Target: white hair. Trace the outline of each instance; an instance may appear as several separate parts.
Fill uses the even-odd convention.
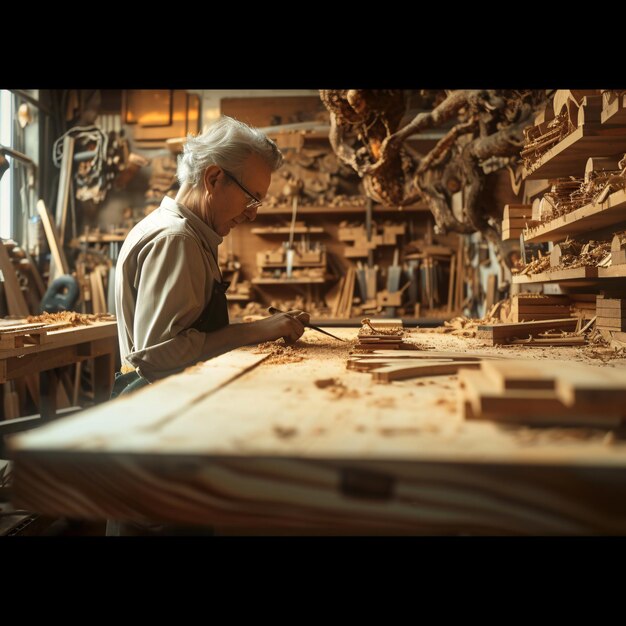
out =
[[[188,183],[195,185],[199,183],[206,168],[211,165],[217,165],[240,178],[243,173],[243,163],[251,153],[258,154],[274,173],[282,164],[283,156],[275,143],[259,130],[228,116],[223,116],[197,136],[189,135],[182,154],[178,158],[177,177],[181,185]]]

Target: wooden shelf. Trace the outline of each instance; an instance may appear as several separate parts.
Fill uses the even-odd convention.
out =
[[[599,204],[594,203],[586,205],[567,214],[552,220],[533,229],[534,235],[525,238],[526,242],[562,241],[568,236],[574,236],[614,225],[626,221],[626,190],[619,190],[612,194],[603,202]]]
[[[613,265],[609,267],[605,268],[598,268],[598,278],[626,278],[626,264],[620,264],[618,265]]]
[[[240,294],[228,294],[227,292],[226,297],[227,301],[236,302],[246,302],[251,300],[253,296],[247,296]]]
[[[605,268],[591,267],[585,267],[570,269],[559,270],[551,272],[545,272],[528,276],[513,276],[513,284],[528,284],[552,282],[553,283],[565,283],[570,286],[579,286],[596,284],[614,279],[622,279],[626,278],[626,263]]]
[[[594,267],[580,267],[578,268],[559,270],[531,275],[515,275],[511,278],[514,284],[526,284],[550,282],[567,282],[598,278],[598,268]]]
[[[365,206],[340,205],[338,206],[306,206],[298,207],[297,215],[310,214],[318,214],[365,213]],[[386,207],[378,205],[373,207],[373,213],[391,213],[400,214],[408,212],[418,212],[430,210],[426,204],[404,207]],[[292,211],[290,206],[274,208],[265,208],[258,211],[258,216],[269,215],[291,215]]]
[[[78,243],[102,243],[121,242],[125,241],[128,233],[123,235],[119,234],[105,234],[91,235],[85,236],[83,235],[77,238]]]
[[[610,156],[626,152],[626,127],[620,127],[589,123],[581,126],[544,154],[530,172],[524,168],[523,173],[523,179],[541,179],[583,175],[587,160],[591,156]]]
[[[294,262],[291,267],[297,268],[301,267],[312,268],[325,268],[327,263],[298,263]],[[264,263],[259,266],[265,268],[276,268],[287,267],[287,263],[286,262],[282,263]]]
[[[289,279],[257,278],[253,278],[251,282],[254,284],[265,285],[279,285],[302,284],[322,284],[326,282],[327,278],[293,278]]]
[[[279,227],[275,228],[267,227],[268,228],[259,227],[257,228],[252,228],[250,233],[257,235],[281,235],[290,233],[290,227]],[[307,227],[303,228],[302,227],[294,229],[294,234],[318,234],[326,232],[323,227]]]

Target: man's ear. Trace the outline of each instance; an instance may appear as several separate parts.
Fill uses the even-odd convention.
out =
[[[212,192],[217,182],[217,180],[222,170],[216,165],[209,165],[205,170],[203,176],[204,184],[206,191]]]

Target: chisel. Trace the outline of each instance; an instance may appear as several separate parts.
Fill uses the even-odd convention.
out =
[[[329,336],[340,341],[348,341],[338,337],[316,326],[306,323],[301,322],[304,326],[312,329]],[[278,313],[288,313],[284,311],[278,309],[274,307],[269,307],[268,311],[273,314]]]

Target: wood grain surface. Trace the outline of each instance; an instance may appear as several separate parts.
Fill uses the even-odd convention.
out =
[[[626,534],[626,448],[619,431],[605,428],[539,428],[464,419],[459,405],[457,376],[445,375],[375,385],[370,374],[345,369],[350,348],[307,330],[295,350],[304,360],[282,364],[260,362],[253,348],[240,349],[125,397],[9,440],[15,463],[15,504],[32,511],[76,517],[211,525],[222,533],[419,534]],[[440,335],[411,333],[408,338],[424,350],[479,353],[536,361],[548,357],[563,364],[589,359],[577,348],[527,349],[515,347],[483,347],[479,340]],[[358,329],[332,328],[332,332],[354,340]],[[604,366],[624,368],[623,359]]]

